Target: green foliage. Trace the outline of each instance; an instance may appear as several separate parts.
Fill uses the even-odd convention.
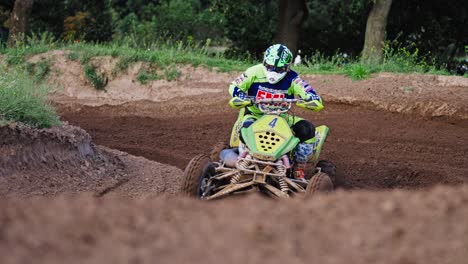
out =
[[[266,1],[244,0],[237,1],[223,0],[214,0],[213,9],[225,16],[225,34],[232,43],[229,53],[230,57],[250,60],[250,58],[260,58],[265,49],[272,44],[274,34],[277,28],[278,14],[279,13],[277,1]]]
[[[203,8],[200,0],[172,0],[160,1],[156,4],[151,2],[141,1],[128,1],[125,8],[116,8],[115,29],[114,40],[120,41],[125,40],[130,36],[134,46],[147,46],[156,41],[162,39],[182,40],[189,43],[194,40],[204,40],[209,38],[220,39],[223,37],[223,27],[224,19],[222,15],[209,8]],[[141,2],[137,6],[136,2]]]
[[[97,72],[97,68],[94,66],[89,64],[85,64],[84,67],[84,73],[86,77],[91,83],[94,88],[98,90],[104,90],[106,85],[107,85],[107,79],[104,75],[100,74]]]
[[[347,57],[343,54],[339,52],[336,53],[332,56],[327,56],[323,53],[317,51],[310,56],[311,57],[306,56],[303,60],[305,65],[310,69],[318,73],[325,72],[323,73],[329,72],[333,72],[340,71],[342,66],[348,62]]]
[[[304,23],[299,47],[304,52],[309,53],[319,49],[323,53],[329,55],[334,54],[337,50],[341,50],[349,54],[358,55],[363,47],[367,17],[372,3],[368,0],[350,0],[346,1],[338,0],[330,0],[326,1],[320,0],[306,0],[308,15]]]
[[[468,10],[465,2],[458,0],[448,0],[444,1],[440,0],[429,0],[425,1],[413,0],[405,1],[393,1],[387,26],[387,39],[398,39],[405,47],[414,44],[420,49],[420,53],[425,54],[430,52],[432,57],[435,58],[438,65],[449,65],[453,59],[460,55],[463,51],[463,46],[466,42],[468,34],[468,29],[467,25],[468,17]]]
[[[8,65],[20,65],[24,63],[25,59],[33,55],[45,52],[51,49],[59,48],[62,45],[49,33],[46,32],[41,34],[33,34],[27,37],[25,42],[16,44],[15,48],[0,48],[0,54],[4,54],[6,57],[6,61]]]
[[[177,78],[181,76],[181,72],[177,69],[176,65],[172,64],[168,65],[170,66],[165,67],[164,72],[165,79],[169,81],[173,81],[177,79]]]
[[[154,69],[147,69],[141,68],[138,73],[137,79],[141,84],[146,85],[148,82],[161,79],[161,78],[156,72]]]
[[[36,63],[31,63],[29,62],[25,63],[25,68],[27,73],[32,76],[34,80],[39,82],[45,79],[48,74],[49,74],[50,70],[51,63],[50,60],[42,60]]]
[[[79,54],[75,52],[69,52],[68,55],[68,59],[72,61],[77,61],[79,58]]]
[[[137,53],[135,51],[134,53],[126,54],[122,55],[117,63],[113,72],[114,75],[120,72],[125,70],[132,64],[138,61],[139,59],[139,57]]]
[[[66,18],[65,17],[64,26],[64,30],[63,34],[64,40],[78,41],[86,39],[85,38],[87,33],[87,29],[88,27],[87,23],[90,19],[90,15],[89,12],[76,12],[78,13],[74,16],[70,16]]]
[[[51,105],[47,101],[47,95],[49,88],[43,85],[39,85],[29,78],[27,74],[20,70],[9,70],[4,67],[1,68],[3,74],[0,77],[0,120],[3,120],[7,122],[20,122],[25,123],[34,127],[41,128],[50,127],[54,125],[61,125],[58,117]]]
[[[175,64],[191,64],[195,66],[203,65],[223,71],[241,71],[253,63],[245,60],[236,60],[226,59],[222,53],[217,53],[214,55],[209,55],[207,43],[198,43],[186,44],[182,42],[166,41],[158,41],[145,48],[133,47],[132,43],[124,42],[117,42],[106,44],[73,43],[66,46],[70,51],[79,54],[81,59],[86,58],[86,61],[93,57],[102,56],[112,56],[120,58],[113,72],[115,74],[127,68],[132,63],[138,61],[147,62],[163,69],[168,65]]]
[[[79,43],[50,43],[48,47],[44,42],[35,48],[25,45],[10,49],[0,49],[1,53],[6,55],[5,60],[14,59],[19,67],[32,67],[32,65],[24,66],[25,58],[34,54],[43,52],[60,47],[68,51],[68,59],[79,60],[84,66],[86,76],[97,89],[105,89],[107,78],[103,75],[98,75],[95,67],[89,66],[92,58],[102,56],[111,56],[118,59],[113,74],[123,71],[136,62],[146,63],[159,70],[154,77],[152,71],[140,72],[138,79],[143,83],[158,78],[169,80],[175,80],[181,75],[176,66],[182,64],[201,65],[219,71],[242,71],[260,61],[256,61],[228,58],[224,53],[211,51],[210,42],[202,43],[198,42],[186,43],[179,41],[164,41],[160,40],[144,48],[135,47],[129,42],[114,42],[105,44]],[[303,54],[303,64],[293,68],[304,74],[311,74],[315,73],[326,74],[345,74],[351,78],[358,79],[368,78],[371,73],[385,71],[390,72],[448,74],[447,70],[436,68],[434,62],[421,55],[415,46],[401,47],[395,42],[387,43],[385,50],[385,59],[383,64],[373,67],[360,63],[357,58],[352,58],[338,51],[332,56],[327,56],[323,53],[317,51],[312,54]]]
[[[421,55],[419,49],[414,42],[407,46],[402,48],[402,44],[395,41],[391,42],[386,42],[384,48],[384,63],[378,66],[380,71],[397,72],[414,72],[423,73],[431,71],[437,71],[434,61],[428,61],[428,55]]]
[[[45,0],[35,1],[33,7],[33,11],[30,18],[30,28],[31,32],[50,32],[56,37],[64,37],[69,40],[104,41],[111,40],[113,31],[112,24],[112,19],[110,1],[106,0],[69,0],[65,1]]]
[[[211,39],[212,44],[225,46],[230,48],[228,53],[231,58],[247,60],[259,59],[265,48],[274,42],[274,35],[278,27],[279,1],[231,0],[70,0],[64,1],[43,0],[34,2],[33,11],[29,19],[29,35],[33,32],[50,32],[54,37],[71,41],[82,41],[100,43],[113,41],[121,43],[126,43],[135,48],[147,48],[158,42],[179,41],[190,44]],[[431,54],[437,65],[454,67],[460,57],[466,44],[468,13],[459,0],[429,0],[425,1],[409,0],[405,1],[393,1],[386,29],[388,39],[398,39],[405,47],[415,42],[420,54]],[[362,50],[367,16],[374,1],[364,0],[306,0],[305,16],[298,47],[304,52],[309,54],[317,50],[329,56],[333,55],[337,49],[356,57]],[[0,26],[8,27],[8,21],[14,0],[7,0],[0,7]],[[12,64],[22,64],[15,57],[9,56],[8,62]],[[6,38],[5,31],[0,30],[0,38]],[[110,56],[117,57],[119,52],[115,50]],[[330,69],[332,65],[324,65],[322,70]],[[17,57],[23,57],[18,49]]]
[[[346,66],[345,75],[349,77],[353,80],[360,80],[367,79],[374,70],[373,70],[371,66],[364,64],[357,63]]]

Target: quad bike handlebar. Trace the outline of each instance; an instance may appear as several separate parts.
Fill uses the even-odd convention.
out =
[[[307,101],[303,99],[298,99],[276,98],[268,98],[258,99],[254,97],[248,97],[241,99],[242,98],[233,97],[229,103],[232,107],[237,108],[245,107],[249,106],[254,105],[261,111],[265,113],[271,114],[275,114],[284,113],[290,110],[292,103],[296,103],[297,106],[305,109],[314,110],[317,105],[312,101]]]
[[[252,104],[256,105],[258,109],[264,113],[271,114],[279,114],[287,112],[290,110],[292,103],[306,102],[302,99],[295,99],[279,98],[275,98],[261,99],[251,98]]]
[[[257,99],[254,97],[252,98],[248,98],[254,103],[282,103],[284,102],[289,103],[293,103],[301,101],[305,101],[302,99],[296,99],[278,98],[258,99]]]

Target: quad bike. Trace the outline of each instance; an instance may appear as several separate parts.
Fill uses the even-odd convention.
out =
[[[293,176],[294,166],[293,151],[300,141],[294,134],[287,121],[289,111],[293,102],[304,108],[304,101],[299,99],[252,99],[248,102],[234,98],[230,101],[231,105],[242,107],[231,135],[230,144],[220,143],[215,146],[210,157],[202,154],[195,156],[189,163],[185,169],[181,190],[183,194],[205,200],[209,200],[240,193],[256,190],[275,198],[286,198],[296,196],[310,196],[318,192],[327,192],[332,191],[336,168],[334,164],[325,160],[317,161],[329,129],[323,125],[316,128],[316,141],[314,145],[314,154],[310,159],[309,164],[315,165],[311,172],[306,174],[306,179],[297,179]],[[243,127],[243,119],[245,112],[245,105],[255,104],[264,114],[248,127]]]

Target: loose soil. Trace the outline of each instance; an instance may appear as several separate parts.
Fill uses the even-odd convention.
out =
[[[307,118],[317,125],[325,124],[330,127],[330,133],[321,158],[332,160],[338,167],[338,179],[341,187],[348,188],[383,189],[390,188],[418,188],[441,184],[460,184],[468,181],[468,165],[465,160],[468,155],[468,126],[464,123],[453,124],[439,120],[425,120],[414,116],[397,114],[338,104],[328,104],[325,111],[315,114],[299,111],[298,115]],[[217,142],[227,139],[232,125],[236,118],[236,111],[228,108],[222,98],[213,97],[209,100],[219,100],[218,107],[204,109],[202,113],[192,113],[189,104],[179,115],[165,118],[161,108],[158,112],[160,117],[149,117],[133,116],[119,108],[111,106],[99,107],[84,107],[75,112],[63,111],[63,118],[86,129],[93,137],[95,142],[139,156],[176,166],[182,169],[194,155],[201,153],[209,153],[212,146]]]
[[[438,97],[434,91],[442,87],[441,81],[432,77],[380,76],[357,84],[336,76],[318,76],[308,77],[320,93],[320,82],[332,88],[324,93],[326,109],[318,114],[297,110],[295,114],[309,119],[316,125],[324,124],[330,127],[329,137],[325,145],[322,158],[332,160],[338,167],[338,191],[330,195],[320,195],[311,200],[272,201],[256,195],[206,202],[188,199],[177,195],[182,170],[191,158],[200,153],[208,153],[216,142],[226,139],[237,112],[227,106],[224,76],[209,82],[181,79],[168,85],[165,91],[157,92],[162,86],[151,86],[152,96],[134,99],[112,97],[112,88],[89,100],[78,93],[71,95],[67,89],[52,96],[63,119],[69,122],[64,129],[31,130],[14,126],[0,128],[1,142],[0,199],[0,254],[2,263],[240,263],[270,262],[275,263],[466,263],[468,241],[467,210],[468,194],[468,119],[464,116],[468,101],[467,86],[454,79],[444,82],[446,96]],[[355,87],[359,100],[347,96],[351,90],[339,89],[351,83]],[[444,106],[448,99],[453,101],[448,108]],[[406,96],[415,91],[421,96]],[[343,94],[335,97],[333,89]],[[377,88],[394,93],[377,92]]]

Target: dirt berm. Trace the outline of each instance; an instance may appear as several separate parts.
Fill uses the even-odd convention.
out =
[[[182,171],[170,166],[132,156],[122,152],[94,145],[88,133],[79,127],[71,126],[65,123],[61,128],[57,127],[49,129],[33,129],[15,124],[0,127],[0,196],[26,196],[45,195],[50,196],[65,192],[70,193],[91,192],[98,196],[103,195],[110,191],[118,192],[120,187],[125,195],[131,195],[135,192],[131,187],[137,181],[138,191],[146,190],[158,193],[174,193],[177,189],[177,184]],[[171,184],[167,184],[169,177]]]
[[[143,86],[135,79],[141,63],[114,77],[110,73],[116,60],[103,57],[92,62],[110,79],[105,91],[95,91],[83,76],[80,63],[69,61],[62,50],[33,57],[53,60],[50,81],[64,87],[51,96],[64,120],[70,123],[61,128],[37,130],[13,125],[0,127],[0,263],[302,263],[466,263],[468,258],[468,185],[468,84],[465,78],[416,75],[374,75],[370,80],[355,82],[341,76],[304,76],[325,98],[325,110],[319,113],[296,111],[297,115],[330,127],[330,134],[321,157],[334,161],[338,167],[338,190],[332,194],[308,200],[272,201],[256,195],[237,197],[211,202],[203,202],[178,196],[177,191],[183,168],[194,155],[208,152],[213,144],[226,138],[237,113],[227,106],[227,82],[236,76],[183,66],[181,78],[173,82],[158,80]]]

